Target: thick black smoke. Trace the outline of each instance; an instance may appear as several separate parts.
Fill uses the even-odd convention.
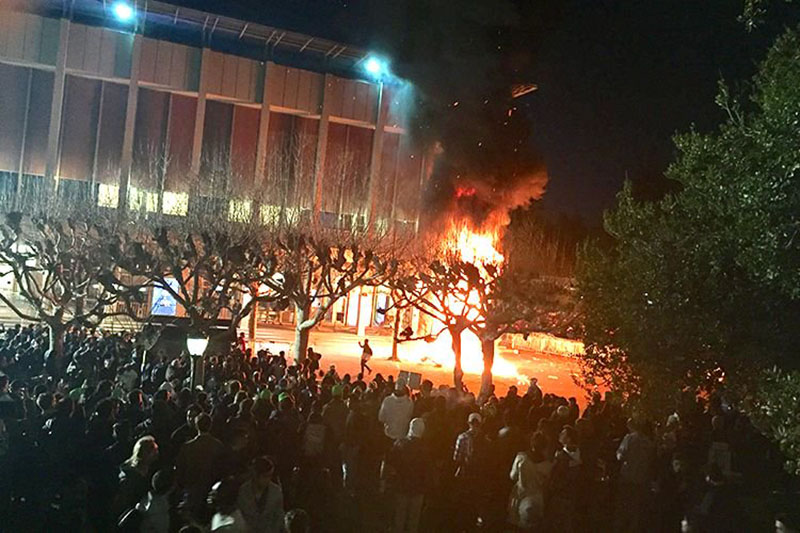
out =
[[[497,216],[505,217],[510,210],[542,196],[546,183],[545,168],[530,139],[531,124],[525,101],[536,97],[535,93],[514,100],[510,88],[519,83],[536,83],[530,77],[531,65],[543,27],[555,15],[545,2],[500,0],[406,0],[376,8],[377,36],[392,61],[392,72],[414,84],[416,97],[412,127],[414,134],[423,146],[441,145],[441,152],[436,159],[426,192],[427,213],[468,215],[479,224]]]

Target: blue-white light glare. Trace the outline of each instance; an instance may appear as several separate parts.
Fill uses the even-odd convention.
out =
[[[364,65],[364,69],[368,74],[374,78],[381,78],[388,74],[388,67],[387,63],[379,58],[374,56],[370,56],[365,60]]]
[[[113,4],[112,9],[114,15],[119,21],[123,22],[127,22],[131,20],[134,15],[134,11],[132,6],[126,2],[122,1],[119,1]]]

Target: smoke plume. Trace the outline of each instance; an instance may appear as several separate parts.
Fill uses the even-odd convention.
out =
[[[383,9],[377,16],[384,47],[391,58],[394,73],[414,84],[416,98],[411,129],[421,146],[438,146],[425,193],[426,213],[434,213],[428,224],[438,222],[438,217],[465,216],[477,225],[507,223],[509,211],[542,197],[547,180],[546,170],[530,139],[531,125],[525,102],[536,94],[528,94],[518,99],[512,98],[512,88],[536,82],[529,79],[531,61],[536,50],[538,30],[551,15],[544,2],[501,0],[408,0]]]

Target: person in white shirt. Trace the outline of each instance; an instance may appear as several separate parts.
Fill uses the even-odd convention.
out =
[[[250,533],[244,517],[237,505],[238,489],[235,482],[232,478],[217,482],[213,487],[209,495],[209,502],[215,511],[212,517],[210,531],[214,532],[237,533]]]
[[[413,413],[413,402],[409,395],[408,387],[402,381],[397,383],[394,393],[383,400],[378,417],[380,422],[384,424],[384,431],[386,436],[393,441],[395,441],[406,436]]]

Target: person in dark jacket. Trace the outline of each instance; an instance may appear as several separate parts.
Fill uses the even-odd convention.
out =
[[[201,414],[195,418],[195,425],[198,435],[181,446],[176,463],[177,484],[185,492],[188,512],[196,513],[201,508],[212,485],[220,476],[225,450],[224,444],[211,434],[211,418],[206,414]]]
[[[395,442],[389,455],[389,464],[393,472],[393,485],[395,493],[394,518],[393,532],[398,533],[415,533],[419,530],[419,526],[427,484],[433,465],[429,450],[422,438],[425,431],[425,421],[421,418],[415,418],[410,422],[407,436]]]
[[[146,436],[141,438],[135,443],[132,455],[120,466],[119,484],[113,507],[115,520],[134,507],[147,494],[151,484],[150,480],[151,470],[158,457],[158,446],[153,436]]]

